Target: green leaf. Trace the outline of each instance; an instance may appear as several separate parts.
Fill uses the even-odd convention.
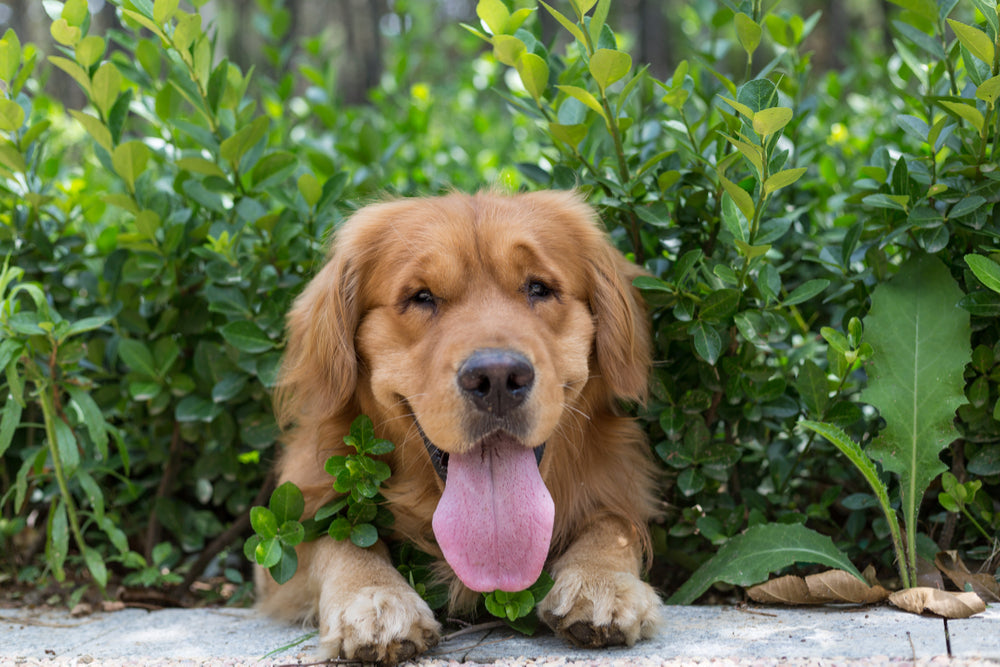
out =
[[[12,441],[16,428],[19,426],[22,412],[22,408],[20,404],[10,396],[7,396],[0,416],[0,457],[2,457],[9,447]]]
[[[322,185],[314,174],[308,172],[302,174],[297,181],[297,187],[307,205],[311,208],[315,207],[322,195]]]
[[[296,552],[293,546],[281,542],[276,540],[281,546],[281,550],[278,562],[271,566],[269,569],[271,575],[278,584],[284,584],[292,578],[297,570],[298,561]]]
[[[667,604],[678,605],[691,604],[715,583],[722,582],[742,586],[750,586],[766,580],[769,574],[798,563],[819,564],[845,570],[864,583],[863,578],[846,556],[838,550],[831,539],[800,524],[764,524],[751,527],[744,533],[728,540],[711,559],[698,568],[683,586],[667,600]]]
[[[806,172],[807,168],[803,167],[780,171],[768,177],[764,184],[763,189],[766,194],[770,194],[778,190],[794,183],[800,179]]]
[[[102,555],[96,550],[90,547],[84,547],[83,552],[84,560],[89,570],[95,581],[102,590],[107,587],[108,579],[108,572]]]
[[[822,416],[829,404],[830,389],[826,374],[812,359],[806,359],[799,371],[795,386],[809,415]]]
[[[64,57],[56,56],[50,56],[49,61],[71,76],[89,96],[91,92],[91,85],[90,78],[84,69],[74,61]]]
[[[110,154],[113,150],[113,146],[111,134],[107,127],[97,118],[78,110],[72,109],[68,111],[84,128],[101,147]]]
[[[571,97],[581,102],[599,114],[607,123],[607,117],[605,111],[598,100],[588,91],[582,88],[576,86],[560,85],[557,88]]]
[[[791,292],[787,298],[782,302],[785,306],[796,305],[804,302],[823,292],[829,286],[830,281],[826,279],[813,279],[804,283]]]
[[[955,33],[957,38],[970,53],[991,67],[993,66],[994,52],[994,43],[987,34],[981,30],[953,19],[946,19],[949,25]]]
[[[502,0],[479,0],[476,6],[476,14],[490,31],[494,35],[499,35],[504,34],[507,30],[507,26],[510,19],[510,13],[506,6]]]
[[[610,49],[599,49],[591,56],[589,67],[591,73],[602,92],[615,82],[625,77],[631,68],[632,61],[630,55],[624,52]]]
[[[19,39],[12,29],[9,29],[0,40],[0,81],[4,81],[8,84],[12,82],[21,63],[22,51]]]
[[[260,506],[253,506],[250,511],[250,515],[251,525],[256,533],[261,536],[264,540],[272,539],[277,535],[279,523],[275,515],[270,509]]]
[[[735,313],[740,301],[741,295],[740,291],[736,289],[724,288],[712,292],[702,303],[699,312],[699,318],[703,320],[714,322],[720,322],[728,319]]]
[[[65,579],[65,573],[63,565],[68,554],[69,534],[66,510],[62,500],[53,499],[47,525],[45,551],[46,560],[56,579],[61,582]]]
[[[64,17],[54,20],[50,27],[50,33],[57,43],[68,46],[73,46],[79,42],[82,36],[81,30],[78,26],[70,25]]]
[[[189,395],[182,399],[177,405],[175,409],[175,419],[180,422],[184,423],[189,422],[201,422],[210,423],[223,412],[223,407],[199,396]]]
[[[280,540],[276,537],[262,539],[255,549],[255,559],[258,565],[268,569],[274,567],[282,559],[283,551],[283,546]],[[278,529],[275,526],[275,535]]]
[[[108,437],[107,428],[103,413],[88,391],[80,387],[70,386],[66,388],[71,398],[70,406],[76,408],[84,424],[91,439],[102,453],[107,456]]]
[[[903,546],[898,518],[890,503],[887,487],[882,480],[871,458],[862,450],[861,446],[852,439],[840,428],[831,424],[807,420],[801,420],[801,425],[823,437],[837,447],[856,467],[871,487],[888,522],[898,560],[903,559],[905,551]],[[907,577],[904,573],[904,582]],[[914,586],[914,581],[909,583]]]
[[[24,123],[25,115],[23,108],[13,100],[0,99],[0,131],[11,132],[19,130]]]
[[[265,116],[259,116],[248,125],[242,128],[233,135],[222,142],[220,146],[220,156],[236,168],[243,156],[266,136],[269,126],[269,119]]]
[[[940,451],[960,436],[954,424],[956,409],[964,403],[964,367],[971,357],[969,314],[957,306],[963,295],[944,263],[932,256],[920,255],[907,261],[893,279],[874,288],[870,313],[864,320],[864,334],[874,351],[868,367],[869,385],[862,393],[861,399],[877,408],[887,425],[868,449],[869,455],[881,462],[884,469],[899,476],[903,511],[911,549],[915,544],[917,511],[924,493],[931,481],[947,468],[940,459]]]
[[[753,21],[751,17],[742,12],[735,15],[735,21],[737,36],[742,46],[748,55],[752,55],[759,45],[762,35],[762,29],[760,25]]]
[[[939,102],[943,106],[961,118],[969,122],[977,131],[981,133],[985,122],[985,120],[981,112],[973,106],[963,103],[944,100]]]
[[[282,524],[293,520],[297,521],[301,518],[305,508],[303,493],[293,482],[285,482],[276,488],[270,497],[269,506],[275,517],[277,524]]]
[[[155,0],[153,11],[153,18],[156,23],[162,25],[166,24],[173,16],[176,12],[179,4],[179,0]]]
[[[493,37],[492,41],[494,48],[494,54],[498,61],[508,66],[515,66],[521,55],[526,52],[526,47],[523,41],[516,37],[509,35],[500,34]]]
[[[112,62],[104,62],[93,75],[91,93],[94,104],[100,111],[103,117],[107,118],[119,95],[123,79],[117,67]]]
[[[991,106],[995,105],[996,101],[1000,95],[1000,75],[988,79],[978,86],[976,92],[976,97],[986,102]]]
[[[517,59],[516,67],[524,87],[537,103],[543,95],[548,84],[549,70],[548,66],[544,59],[532,53],[524,52]]]
[[[150,378],[158,377],[152,354],[146,345],[140,341],[135,339],[120,339],[118,347],[118,354],[122,361],[133,370]]]
[[[771,135],[781,130],[790,122],[793,117],[793,113],[792,109],[785,107],[774,107],[763,109],[754,113],[752,123],[754,131],[763,138]]]
[[[130,191],[135,192],[135,182],[145,169],[151,153],[150,149],[139,141],[128,141],[117,146],[112,153],[112,163],[116,172],[126,183]]]
[[[223,337],[227,342],[240,351],[252,354],[263,352],[274,348],[274,343],[258,325],[248,320],[233,321],[221,328],[221,332]]]
[[[361,548],[367,548],[372,546],[378,541],[378,533],[376,527],[369,523],[364,523],[356,526],[351,530],[350,538],[352,543]]]
[[[564,15],[540,0],[540,2],[545,8],[566,30],[570,32],[574,39],[582,45],[587,45],[586,37],[580,27]]]
[[[754,219],[755,206],[751,195],[738,185],[726,178],[720,172],[719,176],[720,182],[728,195],[731,197],[748,222]],[[748,240],[746,237],[739,240]]]
[[[1000,265],[985,256],[972,254],[968,254],[963,258],[978,280],[984,285],[995,292],[1000,293]]]
[[[707,362],[714,366],[721,352],[722,346],[722,341],[718,332],[710,325],[701,321],[697,321],[689,328],[689,333],[692,337],[695,349],[699,356]]]

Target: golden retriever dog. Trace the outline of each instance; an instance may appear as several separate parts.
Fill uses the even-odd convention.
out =
[[[286,429],[286,447],[279,463],[280,482],[293,481],[305,493],[307,518],[336,496],[323,464],[330,455],[351,453],[343,441],[355,416],[367,414],[379,435],[397,446],[385,459],[393,472],[382,492],[395,518],[392,539],[409,541],[440,559],[438,573],[450,586],[452,613],[470,612],[483,591],[526,589],[547,569],[556,583],[538,607],[540,617],[558,634],[581,646],[631,644],[652,634],[660,618],[660,599],[640,577],[649,541],[647,523],[654,509],[653,467],[640,429],[619,405],[646,399],[651,351],[646,313],[630,281],[641,272],[613,247],[590,208],[573,192],[544,192],[510,195],[485,192],[391,201],[362,208],[337,230],[327,263],[297,299],[288,319],[289,338],[278,389],[278,419]],[[322,650],[331,656],[390,664],[412,658],[436,643],[440,628],[428,606],[395,569],[382,542],[366,550],[325,536],[299,546],[296,576],[280,587],[263,571],[257,573],[263,609],[276,617],[316,621]]]

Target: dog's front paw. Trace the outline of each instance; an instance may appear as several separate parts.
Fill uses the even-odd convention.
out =
[[[580,566],[564,568],[557,576],[554,586],[539,606],[540,615],[556,633],[579,646],[591,648],[622,644],[633,645],[637,640],[651,638],[661,621],[661,601],[651,586],[632,574],[625,572],[596,572]]]
[[[404,585],[394,586],[368,586],[356,591],[343,591],[320,610],[320,643],[322,651],[329,657],[350,659],[382,665],[392,665],[412,659],[437,644],[440,628],[430,609],[414,590]]]

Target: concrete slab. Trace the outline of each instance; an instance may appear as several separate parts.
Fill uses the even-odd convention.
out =
[[[947,636],[943,619],[911,615],[889,607],[858,608],[842,607],[795,609],[771,607],[667,607],[665,628],[655,638],[632,647],[594,651],[575,648],[548,634],[527,638],[503,628],[469,632],[445,641],[417,664],[426,665],[437,663],[572,664],[617,665],[646,664],[828,664],[832,660],[841,662],[947,664],[1000,664],[1000,607],[994,605],[981,615],[969,619],[949,621]],[[251,610],[219,609],[141,611],[133,609],[76,619],[59,610],[0,610],[0,665],[226,665],[251,664],[259,666],[305,664],[315,661],[317,641],[308,629],[279,623],[261,617]]]

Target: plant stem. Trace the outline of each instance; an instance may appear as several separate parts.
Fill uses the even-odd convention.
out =
[[[54,393],[57,389],[54,385],[50,388],[39,373],[35,379],[39,390],[38,395],[43,415],[43,419],[55,476],[66,509],[71,531],[78,549],[83,554],[86,548],[73,498],[69,491],[66,476],[58,446],[55,424],[57,417],[54,399],[50,392]],[[104,594],[104,587],[97,582]]]

